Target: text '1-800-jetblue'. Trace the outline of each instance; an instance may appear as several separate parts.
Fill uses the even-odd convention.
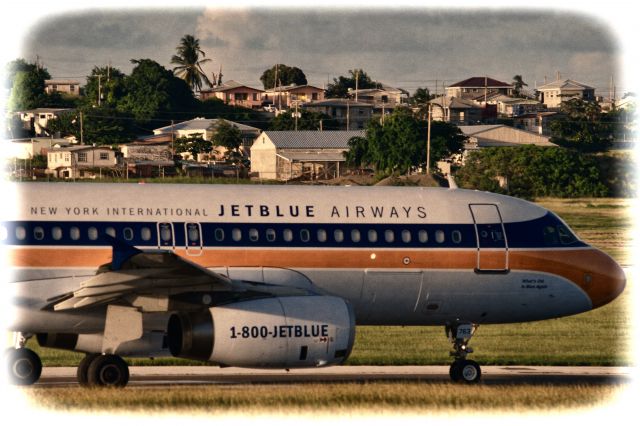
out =
[[[352,350],[356,325],[443,325],[453,346],[450,374],[454,381],[477,382],[482,374],[479,365],[468,358],[468,342],[479,325],[533,321],[578,314],[609,303],[625,289],[625,273],[609,256],[579,240],[555,214],[532,203],[502,195],[458,189],[389,187],[349,187],[30,183],[12,185],[17,197],[14,208],[5,211],[0,230],[3,251],[8,264],[12,306],[10,330],[15,332],[15,348],[6,352],[10,375],[16,383],[31,384],[39,379],[42,364],[37,354],[23,346],[34,335],[41,346],[72,350],[87,354],[77,369],[79,383],[97,386],[125,386],[130,374],[123,357],[175,356],[228,366],[282,369],[325,366],[344,362]]]

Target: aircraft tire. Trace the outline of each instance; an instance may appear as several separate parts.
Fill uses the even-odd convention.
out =
[[[78,366],[77,373],[77,379],[79,384],[84,387],[89,386],[88,374],[88,370],[90,365],[92,361],[96,359],[101,354],[89,353],[82,359]]]
[[[87,372],[88,383],[90,386],[105,387],[124,387],[128,383],[129,377],[129,368],[125,361],[120,357],[116,355],[99,355],[90,362]]]
[[[42,370],[42,363],[40,357],[33,351],[27,348],[20,348],[16,349],[10,349],[5,353],[8,364],[8,376],[11,383],[26,386],[31,385],[39,380]]]
[[[461,365],[463,361],[461,360],[455,360],[451,365],[449,371],[449,373],[450,377],[453,382],[460,382],[461,380]]]
[[[460,381],[464,383],[470,384],[479,383],[481,376],[481,369],[478,363],[474,361],[464,359],[466,360],[462,360],[460,367],[459,366]]]

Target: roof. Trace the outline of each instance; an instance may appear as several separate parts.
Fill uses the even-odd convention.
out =
[[[594,90],[594,88],[585,84],[569,79],[564,80],[557,80],[553,82],[543,85],[537,88],[537,90],[567,89],[580,89],[578,90],[590,89]]]
[[[490,87],[497,88],[495,87],[506,88],[513,88],[512,84],[507,83],[490,78],[486,77],[472,77],[467,79],[453,84],[448,87],[469,87],[478,88]]]
[[[21,111],[23,113],[58,113],[63,112],[72,111],[75,109],[69,108],[37,108],[29,110]]]
[[[329,152],[325,151],[310,151],[290,150],[282,150],[276,154],[276,155],[294,162],[316,162],[329,161],[333,162],[340,161],[346,161],[342,151],[338,152],[332,151]]]
[[[79,85],[79,81],[78,80],[60,79],[48,79],[50,80],[45,80],[45,85],[52,84],[62,84]]]
[[[483,108],[477,104],[470,100],[460,99],[462,98],[441,96],[440,97],[430,100],[429,103],[440,105],[447,108],[457,109]]]
[[[308,107],[324,106],[343,107],[349,106],[350,107],[359,107],[372,108],[372,105],[368,103],[356,102],[350,99],[338,98],[332,98],[328,99],[310,102],[304,103],[303,106]]]
[[[98,150],[100,149],[111,150],[111,146],[102,146],[84,145],[80,145],[78,146],[60,147],[56,147],[52,148],[49,152],[61,152],[59,151],[67,152],[71,152],[87,150]]]
[[[535,118],[544,117],[550,117],[556,115],[558,115],[558,112],[554,111],[542,111],[540,112],[535,112],[518,115],[519,116],[513,118],[516,119]]]
[[[312,148],[319,149],[347,149],[349,140],[353,137],[365,137],[365,130],[357,131],[265,131],[264,133],[278,149],[306,149]]]
[[[319,87],[307,84],[303,85],[299,85],[293,84],[291,85],[283,86],[279,86],[269,90],[271,92],[283,92],[292,91],[296,89],[299,89],[307,87],[319,90],[319,91],[323,91],[325,90]]]
[[[244,87],[255,91],[264,92],[264,90],[251,87],[238,82],[233,80],[226,81],[222,85],[214,87],[210,89],[203,90],[200,92],[221,92],[225,91]]]
[[[491,147],[533,145],[550,147],[557,146],[549,141],[549,137],[540,135],[536,133],[523,130],[504,125],[472,125],[470,126],[458,126],[461,131],[465,136],[474,138],[478,147]],[[496,138],[497,137],[483,134],[501,128],[512,132],[513,136],[508,140]],[[473,145],[472,141],[466,145]]]
[[[260,129],[250,126],[228,120],[218,118],[210,119],[200,117],[194,119],[182,122],[156,129],[154,129],[154,132],[167,133],[183,130],[183,131],[196,130],[211,130],[218,126],[220,121],[224,121],[237,127],[242,132],[259,132]]]

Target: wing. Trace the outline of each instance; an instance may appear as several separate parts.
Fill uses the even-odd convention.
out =
[[[136,307],[142,311],[153,312],[176,310],[189,310],[227,300],[239,300],[256,297],[310,294],[310,290],[260,283],[232,280],[221,274],[213,272],[171,252],[158,250],[143,251],[119,241],[112,240],[113,253],[112,262],[100,267],[96,275],[81,284],[77,290],[50,300],[47,307],[58,311],[94,307],[110,304],[118,304]]]

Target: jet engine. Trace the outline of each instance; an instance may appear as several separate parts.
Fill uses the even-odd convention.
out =
[[[355,317],[350,304],[342,298],[327,296],[292,296],[251,300],[233,303],[194,313],[178,312],[171,316],[168,325],[168,343],[171,354],[176,357],[215,362],[222,365],[255,368],[293,368],[322,366],[343,363],[350,354],[355,339]]]

